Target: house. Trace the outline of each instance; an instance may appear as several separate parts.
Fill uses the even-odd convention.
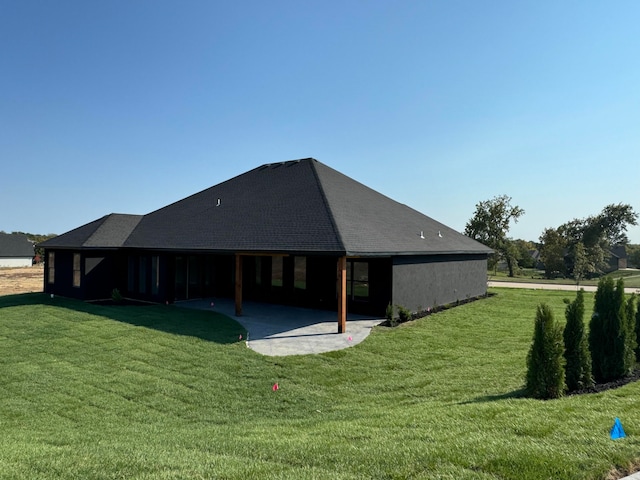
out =
[[[126,297],[162,303],[205,297],[235,297],[237,315],[242,313],[242,299],[280,303],[337,311],[339,331],[344,331],[347,311],[383,316],[388,304],[400,305],[415,311],[484,295],[487,287],[486,273],[489,248],[426,216],[377,192],[312,158],[264,165],[146,215],[111,214],[42,243],[45,250],[45,292],[88,300],[109,297],[115,287]]]
[[[625,245],[620,244],[618,245],[614,245],[610,250],[610,255],[608,259],[608,268],[607,272],[616,271],[622,269],[626,269],[628,266],[628,257]]]
[[[0,267],[27,267],[32,266],[34,255],[34,244],[29,240],[25,234],[17,233],[9,234],[0,232]]]

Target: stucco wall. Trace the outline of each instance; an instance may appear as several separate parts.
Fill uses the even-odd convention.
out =
[[[3,257],[5,258],[0,257],[0,268],[9,268],[24,267],[28,267],[32,266],[32,257],[22,258],[14,258],[16,257],[11,258]]]
[[[392,289],[393,303],[407,308],[413,312],[436,306],[452,303],[485,294],[487,290],[487,255],[444,255],[442,256],[394,257],[393,262],[393,282]]]

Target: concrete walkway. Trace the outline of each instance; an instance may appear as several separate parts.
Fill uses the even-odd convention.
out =
[[[247,346],[258,353],[269,356],[279,356],[312,354],[340,350],[362,342],[369,334],[372,328],[384,321],[384,319],[352,314],[347,315],[346,333],[341,334],[337,333],[338,324],[336,312],[309,309],[256,302],[243,302],[243,315],[236,318],[234,301],[230,299],[203,299],[178,302],[176,306],[214,311],[228,316],[237,321],[248,331]]]
[[[619,480],[640,480],[640,472],[639,472],[623,478]]]

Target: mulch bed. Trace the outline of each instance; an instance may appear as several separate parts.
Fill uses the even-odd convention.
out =
[[[86,302],[93,305],[110,306],[144,306],[157,305],[153,303],[145,302],[126,298],[119,301],[115,301],[111,299],[95,300]]]
[[[497,294],[488,292],[486,294],[475,297],[468,298],[451,303],[421,310],[415,313],[412,313],[408,319],[404,323],[400,318],[396,318],[393,325],[388,319],[379,324],[380,326],[387,327],[393,327],[411,321],[423,318],[430,315],[462,305],[482,299],[492,297]]]
[[[640,369],[636,369],[628,376],[608,382],[596,384],[593,386],[585,389],[577,390],[572,392],[568,392],[568,395],[576,395],[593,393],[597,393],[621,387],[630,383],[640,380]]]

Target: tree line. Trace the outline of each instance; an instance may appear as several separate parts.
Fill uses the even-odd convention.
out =
[[[511,223],[516,223],[525,212],[521,207],[511,204],[511,197],[502,195],[478,203],[472,217],[465,226],[464,234],[493,249],[495,253],[489,258],[489,268],[493,270],[499,261],[504,261],[507,265],[509,276],[513,277],[518,267],[533,267],[536,261],[531,255],[531,249],[537,249],[547,277],[559,276],[572,276],[578,284],[584,278],[604,272],[608,265],[611,250],[618,245],[628,246],[629,259],[640,267],[640,245],[630,247],[627,232],[629,226],[637,225],[639,215],[633,209],[631,205],[619,203],[605,206],[600,213],[581,219],[576,218],[555,228],[546,228],[540,236],[538,244],[510,238],[508,234]]]

